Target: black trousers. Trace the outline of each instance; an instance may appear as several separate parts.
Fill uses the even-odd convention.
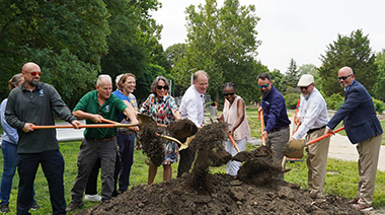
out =
[[[62,155],[59,150],[53,150],[49,151],[45,151],[40,153],[26,153],[18,154],[17,164],[18,168],[18,173],[20,178],[19,183],[19,189],[17,199],[17,214],[31,214],[27,211],[31,208],[33,201],[33,187],[34,181],[39,164],[41,164],[43,171],[48,182],[49,189],[52,208],[53,212],[51,213],[54,215],[62,214],[66,214],[66,203],[64,195],[64,185],[63,181],[64,167],[64,160]]]
[[[179,152],[180,158],[179,162],[178,169],[177,177],[181,177],[186,171],[188,173],[190,170],[193,162],[195,158],[195,155],[196,149],[189,147]],[[180,142],[186,142],[184,141],[186,140],[182,141]]]

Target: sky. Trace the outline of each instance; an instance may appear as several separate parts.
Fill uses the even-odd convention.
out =
[[[321,1],[307,0],[240,0],[240,5],[247,5],[254,4],[256,8],[256,16],[261,18],[256,27],[258,33],[257,37],[262,43],[257,49],[258,54],[257,59],[271,71],[277,69],[284,73],[286,72],[292,58],[300,66],[304,64],[313,64],[318,67],[321,65],[320,55],[325,55],[328,45],[337,40],[339,34],[345,36],[349,36],[354,31],[361,29],[365,35],[369,37],[371,50],[376,53],[385,48],[385,29],[384,25],[385,17],[385,0],[325,0]],[[185,9],[191,4],[197,6],[200,4],[205,4],[205,0],[158,0],[162,3],[162,7],[155,12],[151,13],[158,24],[162,24],[163,28],[160,41],[165,51],[170,46],[177,43],[185,43],[187,38]],[[218,6],[223,6],[224,0],[217,0]]]

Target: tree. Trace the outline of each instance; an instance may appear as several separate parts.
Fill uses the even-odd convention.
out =
[[[378,52],[376,55],[376,57],[375,64],[377,65],[377,69],[378,75],[377,79],[372,89],[374,97],[381,100],[385,100],[385,49],[383,49],[382,52]]]
[[[66,102],[72,104],[93,87],[99,70],[100,56],[107,53],[106,37],[109,32],[107,20],[109,15],[104,3],[102,0],[79,1],[73,0],[69,0],[65,2],[54,0],[50,1],[14,0],[0,0],[3,9],[0,18],[0,70],[2,71],[0,92],[1,99],[7,95],[6,82],[16,73],[20,71],[23,64],[29,61],[35,62],[41,66],[43,74],[42,81],[53,84],[60,93]]]
[[[193,5],[189,6],[186,11],[187,17],[187,42],[186,57],[182,60],[177,62],[176,68],[178,69],[178,80],[184,80],[180,84],[186,87],[189,85],[190,76],[189,72],[193,69],[203,69],[210,75],[210,81],[209,93],[218,95],[224,82],[232,81],[238,86],[250,86],[255,85],[256,79],[258,72],[255,68],[259,68],[255,58],[257,54],[256,50],[261,41],[256,40],[257,33],[255,29],[257,23],[259,19],[255,14],[255,7],[251,5],[249,6],[240,6],[239,0],[226,0],[222,8],[218,8],[216,0],[206,0],[205,5],[200,4],[197,8]],[[257,89],[251,88],[255,89],[254,94],[257,94]],[[243,96],[240,89],[239,94]]]
[[[299,72],[296,62],[295,63],[294,59],[291,59],[290,64],[287,71],[284,76],[282,83],[282,87],[286,90],[284,91],[291,91],[291,89],[296,88],[297,88],[297,84],[299,80],[300,75]]]
[[[117,0],[113,1],[106,1],[108,10],[111,15],[108,20],[109,25],[112,33],[107,38],[108,50],[108,54],[104,56],[101,61],[102,72],[110,75],[114,77],[120,74],[129,72],[135,74],[138,78],[145,74],[147,66],[150,63],[158,64],[157,60],[153,58],[153,50],[157,50],[161,49],[161,53],[163,52],[162,48],[158,41],[162,26],[157,25],[155,21],[149,14],[149,10],[157,10],[160,4],[157,0],[146,0],[142,1],[126,0]]]
[[[320,76],[322,79],[322,88],[327,97],[335,93],[343,94],[343,91],[338,82],[337,78],[339,69],[345,66],[348,66],[352,68],[354,72],[356,80],[363,84],[368,91],[371,92],[372,87],[377,78],[377,66],[374,62],[375,60],[375,56],[370,46],[370,42],[367,35],[364,36],[361,29],[352,32],[349,36],[338,35],[338,40],[328,45],[325,55],[321,55],[321,60],[324,64],[319,68]]]

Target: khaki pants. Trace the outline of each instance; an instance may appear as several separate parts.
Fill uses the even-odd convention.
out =
[[[313,193],[322,194],[324,189],[324,185],[326,170],[329,145],[330,141],[330,136],[324,139],[313,144],[306,148],[307,156],[306,162],[308,169],[308,189]],[[325,128],[318,130],[311,133],[306,136],[305,140],[308,142],[317,138],[323,135],[325,131]]]
[[[359,155],[358,166],[360,181],[358,185],[358,190],[357,194],[355,198],[359,200],[358,203],[367,206],[371,206],[373,199],[374,192],[376,180],[376,176],[380,149],[381,145],[382,138],[382,134],[357,143],[357,150]]]
[[[278,131],[272,132],[268,134],[268,138],[266,140],[266,146],[270,147],[273,151],[274,152],[273,157],[274,163],[279,166],[281,166],[284,156],[282,151],[284,146],[287,144],[290,138],[290,128],[288,127]],[[280,174],[280,175],[276,177],[276,179],[284,181],[284,174]]]

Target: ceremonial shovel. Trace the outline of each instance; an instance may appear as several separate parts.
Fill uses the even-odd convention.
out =
[[[317,142],[323,139],[332,135],[332,133],[328,133],[313,140],[307,143],[305,143],[305,140],[301,139],[297,140],[293,140],[287,143],[282,150],[284,155],[289,158],[302,158],[304,155],[303,149],[308,146]],[[344,126],[334,131],[336,132],[333,133],[336,133],[344,129]]]

